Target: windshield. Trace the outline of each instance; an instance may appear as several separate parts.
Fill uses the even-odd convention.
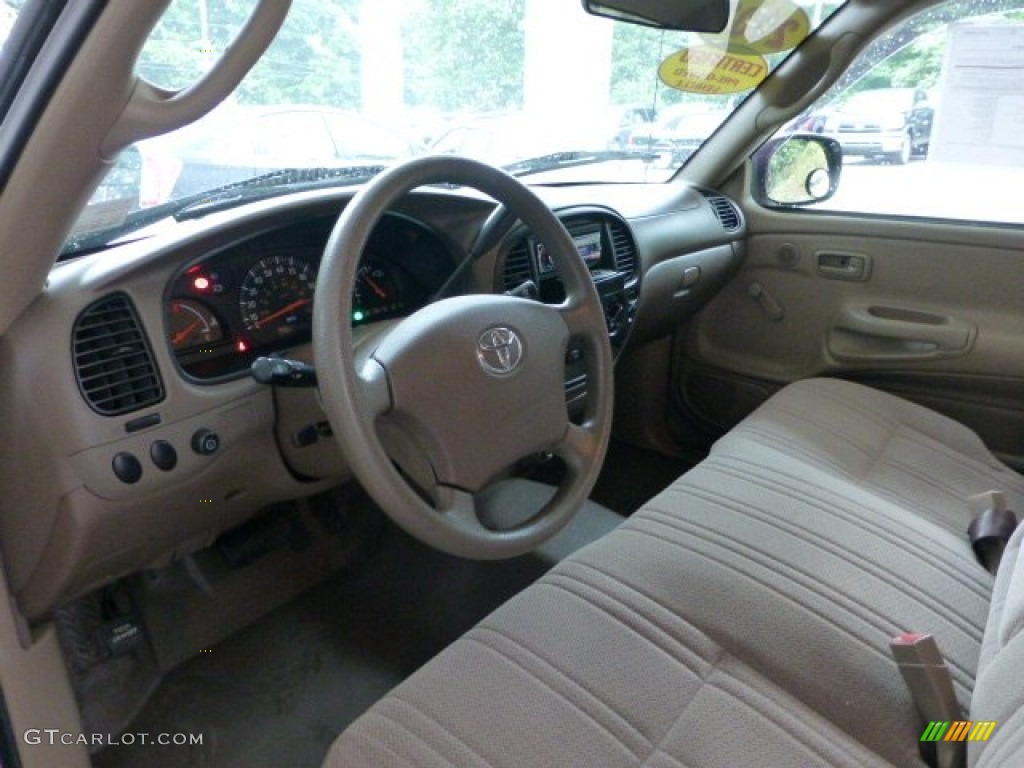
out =
[[[231,198],[244,201],[246,180],[258,178],[260,192],[311,181],[310,173],[274,175],[282,169],[321,169],[317,182],[357,184],[391,163],[426,153],[460,154],[502,166],[534,183],[662,182],[668,179],[737,106],[840,3],[817,0],[734,0],[733,18],[725,32],[715,35],[664,31],[587,16],[577,0],[297,0],[271,48],[225,103],[197,122],[172,133],[143,141],[126,150],[87,206],[66,243],[65,253],[123,237],[155,222],[179,200],[185,205],[232,184]],[[184,89],[212,65],[239,32],[255,0],[173,0],[137,61],[138,76],[166,89]]]
[[[845,108],[849,110],[875,110],[898,109],[909,109],[913,106],[915,99],[915,89],[906,88],[904,89],[876,89],[853,94],[846,103]]]

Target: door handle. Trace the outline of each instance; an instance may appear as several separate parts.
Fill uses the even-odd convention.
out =
[[[816,261],[818,273],[823,277],[832,279],[863,282],[869,278],[871,271],[871,257],[867,254],[841,252],[821,251],[816,254]]]
[[[975,325],[948,316],[900,307],[870,305],[843,308],[833,323],[828,342],[830,351],[839,359],[891,359],[954,356],[964,354],[968,351],[976,333]]]

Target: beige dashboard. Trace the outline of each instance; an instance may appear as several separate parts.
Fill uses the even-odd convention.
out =
[[[302,231],[304,223],[331,221],[351,197],[351,189],[293,195],[158,228],[149,237],[56,265],[43,292],[0,341],[0,385],[9,393],[0,406],[9,435],[0,464],[0,530],[5,568],[23,614],[39,618],[56,603],[124,575],[199,549],[272,502],[312,495],[351,478],[329,432],[345,425],[327,424],[315,389],[270,389],[247,376],[248,358],[205,378],[181,363],[195,358],[212,336],[199,337],[182,350],[190,326],[174,326],[167,310],[188,268],[273,233]],[[573,232],[595,275],[619,272],[614,284],[617,311],[629,309],[619,346],[670,333],[721,285],[742,259],[743,218],[723,221],[713,195],[681,186],[588,185],[538,190]],[[98,411],[83,384],[78,350],[84,313],[113,297],[131,309],[149,353],[158,393],[143,394],[140,407],[116,398]],[[475,191],[440,189],[414,191],[394,212],[431,234],[454,270],[494,203]],[[472,265],[454,287],[456,293],[489,292],[532,280],[540,292],[557,298],[555,284],[543,273],[543,252],[525,231],[512,230],[501,245]],[[231,318],[230,304],[253,299],[236,295],[213,307],[221,324],[219,343],[236,346],[246,332],[245,310]],[[299,333],[245,354],[270,353],[311,361],[309,338]],[[305,301],[282,297],[287,313],[268,307],[261,316],[303,324],[294,307]],[[232,290],[240,291],[250,272],[240,267]]]

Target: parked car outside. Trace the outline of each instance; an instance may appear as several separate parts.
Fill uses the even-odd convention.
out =
[[[308,105],[282,105],[271,107],[231,106],[213,113],[183,131],[139,143],[138,148],[142,158],[140,205],[150,206],[280,169],[379,165],[414,156],[422,150],[411,139],[394,129],[346,111]]]
[[[823,133],[827,120],[830,113],[826,111],[810,110],[802,114],[790,121],[784,126],[783,131],[792,133],[796,132]]]
[[[488,161],[505,167],[521,160],[567,151],[598,151],[606,148],[607,140],[598,126],[571,123],[541,114],[515,112],[466,117],[456,122],[430,146],[429,151],[440,154],[454,154]]]
[[[836,111],[825,118],[822,132],[834,137],[840,142],[845,156],[856,156],[885,159],[895,164],[906,164],[913,155],[923,156],[927,154],[934,115],[934,109],[925,90],[918,88],[881,88],[862,91],[854,94]]]
[[[651,153],[654,163],[660,167],[676,167],[694,153],[728,116],[730,112],[719,109],[713,111],[702,105],[687,105],[683,108],[672,111],[652,126],[638,128],[631,133],[628,145],[629,150]]]
[[[629,106],[611,107],[609,123],[612,127],[612,136],[610,142],[610,149],[626,149],[631,135],[649,128],[656,122],[658,114],[655,107],[631,105]]]

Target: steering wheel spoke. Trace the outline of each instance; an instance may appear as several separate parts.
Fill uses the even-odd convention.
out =
[[[602,445],[601,435],[592,427],[582,426],[569,423],[565,435],[560,443],[554,448],[553,453],[563,460],[571,472],[582,472],[600,456]]]
[[[367,360],[358,374],[367,413],[372,416],[380,416],[391,410],[393,403],[387,372],[380,362],[372,358]]]
[[[460,530],[476,536],[487,532],[480,520],[476,495],[464,490],[448,486],[437,486],[435,495],[438,503],[437,512],[446,523]]]
[[[571,336],[576,337],[586,335],[593,327],[593,312],[582,302],[569,299],[558,307],[559,313]]]

